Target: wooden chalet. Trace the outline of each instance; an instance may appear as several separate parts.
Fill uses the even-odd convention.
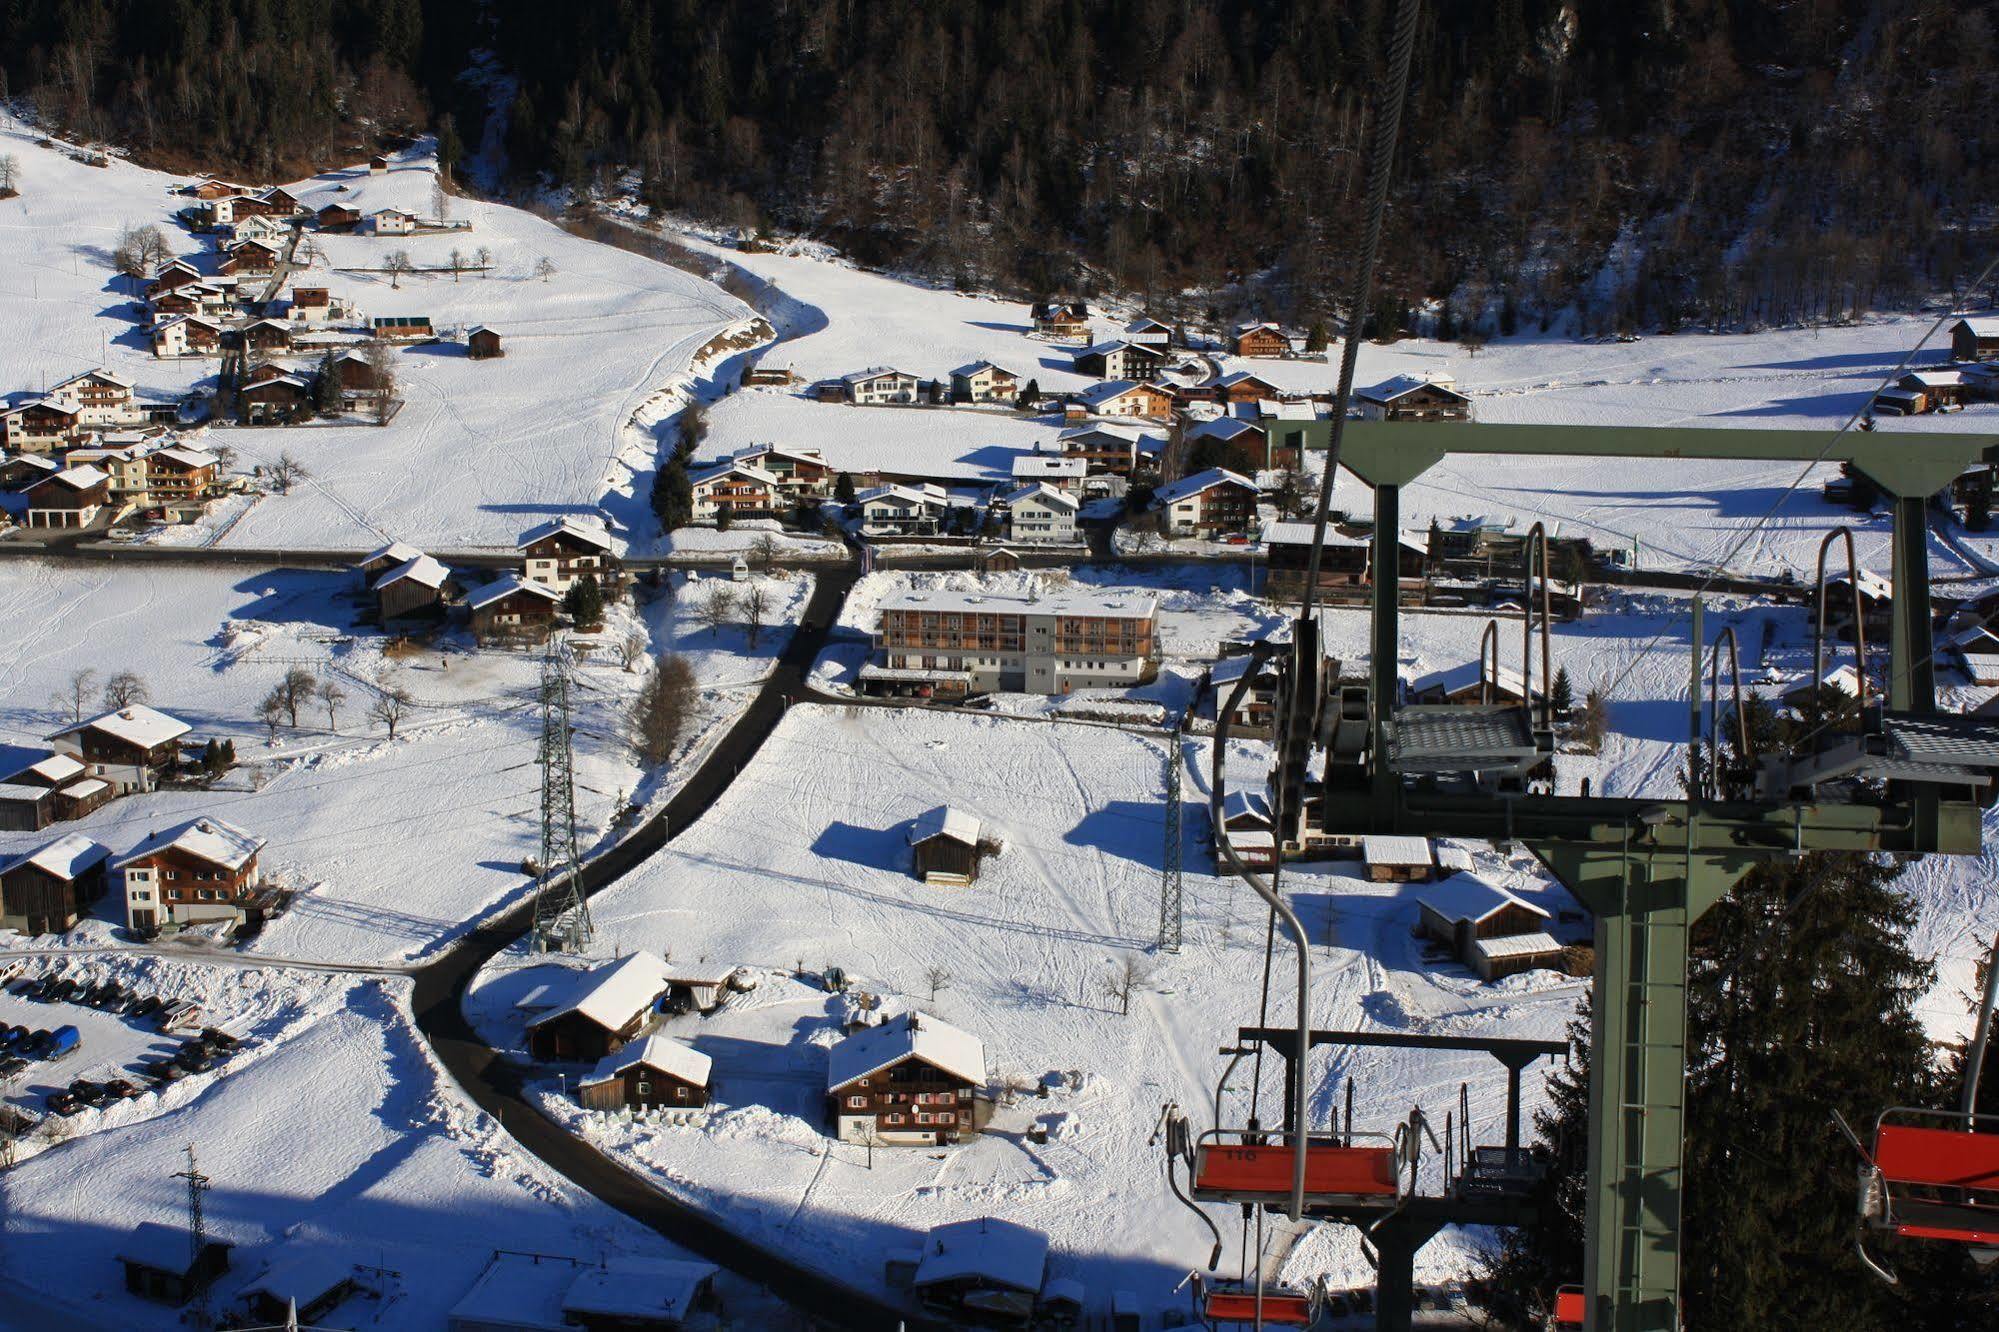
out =
[[[1290,341],[1276,324],[1266,322],[1239,325],[1231,334],[1230,347],[1235,356],[1246,358],[1279,358],[1289,356],[1291,352]]]
[[[1086,303],[1079,301],[1051,301],[1039,302],[1031,307],[1030,314],[1033,331],[1042,335],[1067,338],[1088,335],[1090,331],[1091,313]]]
[[[218,818],[199,817],[148,837],[140,846],[112,863],[111,869],[120,876],[128,929],[145,936],[167,927],[244,920],[252,912],[261,882],[260,857],[262,840]]]
[[[1499,704],[1518,704],[1523,701],[1527,688],[1525,678],[1517,668],[1502,663],[1495,674],[1487,667],[1488,678],[1482,678],[1478,663],[1461,663],[1454,666],[1424,674],[1408,681],[1405,686],[1406,701],[1413,704],[1470,706],[1487,702]],[[1533,690],[1535,701],[1540,701],[1543,690],[1538,687]]]
[[[666,991],[665,965],[656,954],[642,950],[574,976],[562,1002],[530,1021],[526,1026],[527,1045],[534,1058],[545,1061],[597,1061],[620,1050],[637,1037],[654,1015],[657,1003]]]
[[[1263,793],[1251,791],[1230,791],[1225,799],[1219,834],[1245,863],[1254,868],[1273,868],[1277,862],[1276,824],[1267,798]],[[1228,873],[1225,863],[1218,854],[1217,873]]]
[[[829,1049],[827,1091],[829,1106],[839,1141],[934,1145],[950,1143],[983,1128],[983,1111],[976,1094],[986,1084],[984,1047],[977,1037],[925,1012],[906,1012],[852,1034]]]
[[[360,211],[350,205],[339,203],[331,203],[320,208],[315,216],[318,228],[325,231],[336,231],[352,229],[359,223],[361,216]]]
[[[727,519],[770,517],[778,512],[782,490],[778,477],[752,464],[738,461],[727,461],[689,473],[692,518],[698,522],[718,522]]]
[[[1090,472],[1127,476],[1138,466],[1142,452],[1150,441],[1148,436],[1136,426],[1111,423],[1098,423],[1065,429],[1058,437],[1056,442],[1064,457],[1084,460]]]
[[[754,466],[775,480],[780,490],[793,501],[830,494],[836,479],[836,472],[817,448],[779,446],[772,444],[759,444],[740,449],[730,455],[730,461]]]
[[[24,491],[36,483],[62,470],[62,465],[45,455],[24,453],[10,456],[0,456],[0,492],[15,493]]]
[[[1161,513],[1166,535],[1211,537],[1246,532],[1255,524],[1260,493],[1252,480],[1226,469],[1212,468],[1158,489],[1152,503]]]
[[[1243,404],[1254,403],[1278,397],[1281,391],[1268,381],[1247,371],[1237,371],[1223,376],[1216,380],[1213,386],[1216,401],[1227,404]]]
[[[217,272],[225,275],[254,274],[266,274],[275,270],[282,257],[281,247],[259,238],[251,238],[235,243],[228,248],[223,259],[217,266]]]
[[[563,594],[543,584],[510,571],[495,580],[469,592],[466,599],[471,631],[477,641],[514,640],[542,641],[553,630]]]
[[[365,401],[379,397],[382,391],[382,377],[363,350],[348,349],[335,354],[331,368],[339,381],[343,399],[348,402]]]
[[[1362,838],[1362,858],[1366,879],[1375,882],[1427,882],[1435,876],[1436,864],[1430,840],[1423,837],[1396,835],[1368,834]]]
[[[1533,969],[1560,966],[1564,947],[1545,932],[1550,913],[1470,873],[1460,872],[1416,890],[1420,933],[1450,947],[1458,959],[1487,981]]]
[[[200,503],[215,490],[219,480],[221,462],[217,456],[188,446],[171,445],[142,455],[146,470],[146,489],[150,508],[164,510]]]
[[[96,466],[82,465],[67,468],[31,485],[26,492],[26,514],[28,527],[55,528],[73,528],[88,527],[108,500],[110,493],[110,476]]]
[[[350,566],[354,572],[360,590],[367,591],[372,589],[376,581],[384,574],[398,566],[422,556],[423,552],[412,546],[396,541],[392,542],[372,552]]]
[[[244,386],[237,391],[238,409],[244,422],[252,425],[281,423],[302,418],[312,412],[311,384],[297,375],[281,372],[272,376]]]
[[[622,582],[622,565],[609,534],[601,525],[564,516],[539,525],[522,534],[517,546],[527,577],[562,594],[586,575],[595,578],[607,598],[615,595]]]
[[[387,157],[379,154],[370,156],[367,162],[367,173],[373,175],[387,173],[390,165]]]
[[[150,300],[185,285],[200,282],[202,275],[199,270],[185,260],[176,259],[163,265],[153,273],[145,290],[146,297]]]
[[[1017,375],[989,361],[981,360],[957,367],[950,372],[950,394],[953,401],[967,403],[1010,402],[1020,393],[1021,381]]]
[[[8,409],[0,418],[0,424],[4,424],[4,444],[9,451],[20,453],[46,453],[63,449],[75,443],[82,434],[81,412],[72,406],[45,398]]]
[[[119,1244],[118,1259],[124,1269],[125,1289],[132,1294],[174,1306],[183,1305],[229,1270],[233,1241],[209,1232],[199,1253],[195,1252],[187,1229],[150,1221],[141,1223]]]
[[[293,329],[284,321],[273,318],[259,318],[245,325],[238,333],[239,341],[245,350],[254,353],[268,354],[287,351],[292,347]]]
[[[676,1039],[655,1033],[628,1043],[600,1060],[593,1071],[577,1081],[577,1101],[586,1108],[597,1110],[677,1108],[697,1108],[707,1104],[710,1092],[711,1057]]]
[[[1164,349],[1151,344],[1130,342],[1122,339],[1114,339],[1092,345],[1075,354],[1072,367],[1080,375],[1109,380],[1139,379],[1151,376],[1165,359]]]
[[[209,200],[249,193],[243,186],[230,183],[214,177],[207,177],[183,187],[181,192],[186,196],[201,200]]]
[[[135,704],[73,724],[48,737],[53,750],[81,762],[87,775],[107,781],[121,793],[153,790],[159,778],[172,770],[178,759],[181,739],[192,730],[187,723],[143,704]]]
[[[55,821],[55,790],[49,787],[0,782],[0,831],[19,832],[39,831]]]
[[[911,1288],[925,1313],[954,1327],[1074,1327],[1074,1320],[1052,1318],[1053,1297],[1059,1293],[1069,1302],[1085,1298],[1081,1289],[1057,1291],[1065,1282],[1047,1282],[1049,1240],[1043,1232],[998,1217],[982,1217],[933,1226],[926,1235],[911,1277]],[[1044,1284],[1051,1301],[1044,1305]]]
[[[1373,584],[1373,543],[1370,535],[1352,535],[1329,525],[1322,548],[1317,590],[1320,598],[1330,604],[1365,604]],[[1265,579],[1261,592],[1266,599],[1283,602],[1301,595],[1308,577],[1314,525],[1305,521],[1274,521],[1264,523],[1259,536],[1264,549]],[[1429,558],[1428,545],[1404,533],[1398,543],[1398,597],[1404,604],[1422,601]]]
[[[1254,422],[1231,415],[1199,422],[1187,430],[1184,437],[1190,445],[1200,445],[1211,440],[1224,450],[1222,466],[1250,477],[1266,471],[1298,468],[1298,451],[1294,446],[1274,446],[1266,430]]]
[[[170,316],[153,324],[148,332],[153,356],[163,358],[220,353],[223,329],[219,322],[198,313],[190,312]]]
[[[1960,362],[1999,362],[1999,315],[1959,319],[1952,327],[1952,358]]]
[[[923,882],[935,885],[968,885],[977,880],[982,856],[982,826],[978,817],[942,805],[919,817],[909,832],[914,876]]]
[[[110,850],[86,836],[72,833],[0,866],[0,926],[31,935],[66,932],[77,922],[90,903],[104,895]]]
[[[1368,419],[1392,421],[1469,421],[1472,415],[1470,399],[1447,384],[1410,375],[1402,375],[1355,393],[1355,401],[1362,415]]]
[[[1172,395],[1157,385],[1121,380],[1110,380],[1069,397],[1065,415],[1073,415],[1080,419],[1091,417],[1139,417],[1165,419],[1172,414],[1174,403]]]
[[[472,328],[467,335],[467,356],[472,359],[495,359],[505,356],[499,332],[487,326],[481,325]]]
[[[375,598],[378,620],[385,624],[398,619],[436,619],[442,616],[453,585],[449,569],[428,554],[419,554],[383,573],[374,583],[371,590]]]

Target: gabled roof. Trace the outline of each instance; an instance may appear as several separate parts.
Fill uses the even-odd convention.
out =
[[[1877,600],[1891,600],[1893,593],[1892,584],[1888,578],[1872,570],[1861,568],[1858,572],[1858,588],[1863,596]],[[1847,584],[1854,581],[1844,569],[1827,577],[1827,584]],[[1835,599],[1830,604],[1837,609],[1841,603]],[[1846,597],[1849,609],[1851,593]]]
[[[137,1225],[118,1246],[117,1257],[121,1260],[156,1270],[186,1274],[192,1265],[191,1238],[186,1227],[146,1221]],[[208,1244],[231,1248],[237,1241],[234,1237],[216,1234],[212,1220],[204,1229]]]
[[[654,1032],[601,1059],[591,1073],[580,1080],[580,1085],[591,1085],[605,1082],[621,1076],[626,1070],[641,1064],[698,1087],[707,1087],[713,1061],[709,1056],[680,1041]]]
[[[862,490],[855,497],[856,502],[862,504],[884,500],[919,506],[946,506],[949,502],[947,495],[934,486],[913,487],[895,483],[890,483]]]
[[[1081,477],[1086,475],[1087,465],[1086,460],[1055,454],[1030,453],[1017,456],[1011,462],[1011,473],[1015,478],[1051,476],[1066,477]]]
[[[48,473],[53,474],[62,470],[61,464],[44,455],[24,453],[13,455],[0,454],[0,466],[20,464]]]
[[[642,950],[582,973],[576,979],[565,1002],[527,1024],[530,1030],[564,1016],[579,1014],[607,1030],[617,1031],[644,1009],[666,988],[665,964],[654,952]]]
[[[679,1326],[693,1315],[701,1292],[720,1270],[712,1264],[682,1260],[627,1258],[610,1260],[606,1265],[584,1268],[569,1285],[561,1300],[562,1315],[605,1320],[604,1326]]]
[[[71,833],[47,844],[33,852],[19,857],[6,867],[12,869],[24,864],[31,864],[56,878],[66,881],[73,880],[103,864],[111,855],[110,849],[79,833]]]
[[[913,1057],[975,1086],[985,1082],[984,1046],[977,1037],[931,1015],[912,1010],[850,1035],[829,1049],[828,1090],[833,1093],[865,1077]]]
[[[197,313],[187,313],[172,316],[153,325],[153,333],[169,327],[182,324],[196,323],[220,332],[221,326],[218,321]]]
[[[1223,820],[1229,823],[1240,817],[1251,817],[1268,826],[1272,821],[1272,815],[1267,798],[1260,792],[1236,789],[1226,792],[1223,807]]]
[[[1281,328],[1275,323],[1267,321],[1240,323],[1234,327],[1234,332],[1236,336],[1263,329],[1281,333]]]
[[[950,373],[952,377],[970,377],[986,370],[991,370],[1010,378],[1018,378],[1015,374],[988,360],[979,360],[953,369]]]
[[[267,388],[276,385],[284,385],[295,388],[303,392],[309,390],[310,386],[306,381],[295,375],[287,373],[267,378],[245,386],[241,391],[245,393]]]
[[[1252,423],[1237,417],[1225,416],[1204,421],[1186,433],[1188,439],[1213,438],[1227,442],[1246,434],[1256,434],[1259,428]]]
[[[919,377],[891,367],[872,367],[864,370],[852,372],[841,376],[841,381],[850,385],[886,376],[898,376],[915,380]]]
[[[420,550],[399,541],[393,541],[362,558],[350,567],[359,568],[381,561],[401,563],[411,560],[422,554]]]
[[[1434,882],[1418,886],[1414,897],[1449,922],[1466,921],[1479,924],[1509,906],[1517,906],[1543,919],[1549,918],[1549,912],[1473,874],[1460,872]]]
[[[224,821],[210,817],[199,817],[149,837],[131,852],[115,861],[112,867],[122,868],[146,857],[171,849],[200,858],[227,870],[234,871],[245,865],[264,845],[262,840]]]
[[[1159,489],[1155,494],[1155,504],[1168,505],[1223,485],[1236,485],[1254,492],[1257,488],[1253,482],[1240,474],[1224,468],[1211,468]]]
[[[1170,334],[1172,330],[1171,326],[1148,316],[1143,316],[1124,326],[1124,331],[1129,334],[1140,334],[1150,332],[1165,332]]]
[[[467,332],[468,337],[484,332],[493,334],[499,337],[499,331],[487,325],[480,324],[472,326]]]
[[[1097,435],[1107,436],[1136,446],[1146,435],[1139,427],[1111,422],[1105,422],[1065,429],[1057,437],[1058,444]]]
[[[565,516],[539,525],[523,533],[517,544],[517,549],[522,550],[535,543],[555,535],[563,535],[610,552],[613,548],[612,539],[605,529],[597,525],[584,523],[574,518]]]
[[[53,753],[6,776],[7,781],[31,774],[54,785],[63,785],[86,772],[85,765],[71,755]]]
[[[1236,371],[1225,375],[1214,381],[1214,387],[1226,388],[1245,383],[1255,383],[1275,390],[1276,386],[1266,379],[1249,371]]]
[[[1468,401],[1467,396],[1446,384],[1431,378],[1407,374],[1401,374],[1366,389],[1356,391],[1356,397],[1365,401],[1386,404],[1408,394],[1427,387],[1461,401]]]
[[[1529,934],[1475,938],[1471,945],[1474,952],[1490,960],[1505,958],[1554,954],[1562,952],[1564,945],[1545,932],[1534,932]]]
[[[1131,380],[1108,380],[1073,395],[1075,400],[1087,407],[1099,407],[1116,399],[1141,390],[1162,394],[1165,392],[1156,386]]]
[[[697,485],[705,484],[731,474],[739,474],[767,486],[775,486],[783,484],[777,476],[752,464],[738,461],[725,461],[699,470],[688,475],[690,484]]]
[[[552,603],[561,603],[562,594],[537,581],[531,580],[514,571],[508,571],[493,581],[471,591],[466,598],[470,609],[480,609],[516,592],[524,592],[541,597]]]
[[[233,254],[243,249],[253,246],[264,250],[275,256],[281,252],[281,248],[264,237],[252,236],[230,242],[225,248],[225,252]]]
[[[1362,838],[1363,861],[1370,865],[1411,866],[1427,866],[1433,863],[1429,839],[1417,836],[1369,834]]]
[[[86,464],[65,469],[35,483],[31,490],[38,489],[43,485],[60,484],[78,491],[85,491],[109,481],[109,475],[94,466]]]
[[[914,821],[908,838],[913,846],[940,836],[970,846],[976,846],[981,836],[982,823],[975,815],[946,806],[940,806],[925,813]]]
[[[806,462],[821,466],[828,465],[822,451],[818,448],[781,446],[776,444],[765,443],[752,445],[733,451],[729,456],[731,461],[744,462],[761,457],[784,457],[800,462]]]
[[[1444,669],[1429,672],[1410,681],[1407,690],[1412,696],[1437,691],[1449,694],[1477,686],[1480,679],[1480,666],[1476,663],[1461,663]],[[1524,696],[1526,684],[1522,671],[1503,663],[1499,666],[1494,682],[1498,689],[1511,693],[1517,698]]]
[[[1001,496],[999,502],[1010,506],[1035,499],[1058,508],[1080,510],[1081,501],[1074,495],[1037,480]]]
[[[1078,357],[1097,355],[1107,355],[1119,350],[1134,352],[1157,359],[1162,355],[1157,349],[1147,345],[1134,343],[1122,338],[1116,338],[1093,344],[1074,354]]]
[[[73,416],[78,414],[78,409],[45,397],[7,408],[6,414],[11,415],[35,408],[45,409],[59,414]]]
[[[1999,338],[1999,316],[1989,316],[1959,319],[1957,326],[1966,327],[1976,338]]]
[[[445,565],[427,554],[420,554],[383,574],[373,585],[373,590],[377,591],[396,583],[407,581],[432,589],[440,588],[449,578],[449,571]]]
[[[187,446],[174,445],[157,450],[149,457],[164,458],[190,468],[198,468],[217,464],[221,461],[216,455]]]
[[[1039,1293],[1045,1280],[1049,1242],[1045,1233],[992,1216],[939,1225],[929,1230],[912,1283],[917,1287],[962,1281],[982,1282],[1028,1293]]]
[[[94,379],[109,383],[129,390],[135,386],[135,381],[106,368],[100,367],[73,376],[58,383],[50,392],[58,392],[73,385]]]

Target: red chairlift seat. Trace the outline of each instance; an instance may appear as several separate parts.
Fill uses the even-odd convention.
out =
[[[1212,1141],[1214,1130],[1197,1144],[1191,1195],[1200,1201],[1281,1204],[1292,1197],[1296,1146],[1278,1141],[1263,1143]],[[1399,1153],[1392,1139],[1381,1137],[1379,1145],[1341,1145],[1328,1141],[1311,1141],[1306,1150],[1305,1202],[1309,1205],[1366,1205],[1390,1208],[1400,1199]]]
[[[1257,1295],[1253,1286],[1233,1282],[1207,1288],[1203,1293],[1202,1314],[1210,1328],[1221,1328],[1238,1324],[1255,1326],[1257,1318]],[[1317,1315],[1314,1301],[1308,1293],[1286,1286],[1265,1286],[1262,1297],[1262,1325],[1269,1327],[1308,1327]]]
[[[1584,1291],[1579,1286],[1562,1287],[1557,1291],[1552,1316],[1548,1326],[1558,1332],[1563,1329],[1583,1329],[1586,1321],[1586,1300]]]
[[[1877,1226],[1903,1236],[1985,1246],[1999,1245],[1999,1117],[1972,1117],[1944,1112],[1888,1111],[1877,1122],[1872,1157],[1883,1196],[1875,1220]],[[1905,1122],[1918,1114],[1936,1125]]]

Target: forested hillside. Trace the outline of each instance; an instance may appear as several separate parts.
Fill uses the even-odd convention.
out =
[[[544,4],[541,0],[215,0],[37,0],[0,9],[0,55],[10,92],[30,94],[53,120],[151,152],[259,170],[336,151],[366,130],[445,125],[447,147],[478,140],[486,95],[458,77],[484,51],[519,82],[504,125],[509,179],[589,187],[634,172],[648,201],[726,222],[812,230],[869,260],[1028,290],[1119,286],[1171,307],[1183,287],[1231,291],[1195,300],[1306,320],[1333,309],[1345,273],[1385,0],[856,0]],[[1914,302],[1969,280],[1994,244],[1999,180],[1985,148],[1999,77],[1992,10],[1944,0],[1426,0],[1378,323],[1406,322],[1418,301],[1447,298],[1446,326],[1525,327],[1573,305],[1591,329],[1813,319]]]

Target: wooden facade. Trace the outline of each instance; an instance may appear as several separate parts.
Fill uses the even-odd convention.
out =
[[[922,1138],[942,1146],[978,1129],[974,1097],[975,1085],[965,1078],[946,1072],[913,1055],[829,1091],[830,1109],[836,1120],[872,1119],[878,1140]]]
[[[1237,356],[1247,358],[1280,358],[1288,355],[1291,349],[1289,339],[1275,326],[1267,324],[1258,324],[1239,329],[1233,337],[1233,350]]]
[[[536,639],[545,638],[553,629],[559,604],[556,599],[525,589],[517,589],[475,608],[470,611],[470,627],[478,639],[518,637]]]
[[[977,880],[982,858],[977,841],[966,841],[944,832],[939,832],[912,844],[913,870],[917,879],[930,883],[970,883]]]
[[[706,1106],[710,1089],[641,1062],[620,1071],[614,1076],[598,1081],[580,1081],[577,1090],[577,1101],[586,1108],[597,1110],[677,1108],[690,1109]]]
[[[633,1014],[618,1028],[609,1028],[579,1011],[563,1012],[529,1025],[527,1030],[529,1051],[535,1059],[551,1062],[595,1061],[619,1050],[638,1035],[651,1013],[649,1004]]]
[[[467,336],[467,355],[473,359],[490,359],[504,356],[500,334],[491,328],[479,327],[472,330]]]
[[[27,935],[64,932],[72,927],[90,904],[102,896],[106,886],[106,857],[101,853],[95,863],[73,878],[65,878],[38,865],[30,857],[0,871],[0,922]]]

